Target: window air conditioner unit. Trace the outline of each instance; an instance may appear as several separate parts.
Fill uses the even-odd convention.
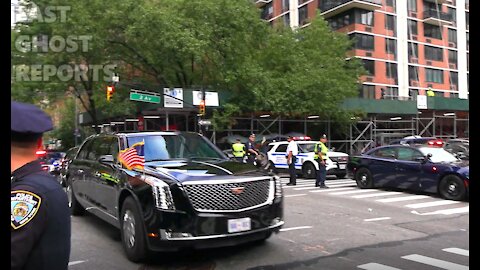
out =
[[[449,64],[449,68],[452,69],[456,69],[456,64]]]
[[[449,42],[449,47],[457,48],[456,47],[456,43],[452,42]]]

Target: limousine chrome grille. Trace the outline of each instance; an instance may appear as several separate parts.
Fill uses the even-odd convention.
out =
[[[182,183],[192,205],[196,211],[205,212],[237,212],[257,208],[272,203],[274,196],[274,179],[265,177],[250,178],[237,180],[193,181]]]

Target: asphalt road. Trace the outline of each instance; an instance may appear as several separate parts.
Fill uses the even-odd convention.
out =
[[[352,179],[327,179],[330,189],[321,189],[313,187],[314,180],[298,179],[297,186],[285,186],[285,225],[280,233],[273,236],[263,244],[248,244],[237,247],[173,253],[160,253],[146,263],[136,264],[127,260],[123,252],[118,230],[91,215],[72,217],[72,247],[69,270],[113,269],[117,270],[130,269],[221,270],[252,269],[363,269],[372,270],[419,269],[449,269],[454,270],[469,269],[469,203],[444,200],[434,195],[418,194],[388,190],[359,190]]]

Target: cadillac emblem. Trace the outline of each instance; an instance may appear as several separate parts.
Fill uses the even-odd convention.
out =
[[[231,188],[231,192],[236,195],[238,195],[242,193],[243,193],[243,192],[245,188],[243,187],[234,187],[236,188]]]

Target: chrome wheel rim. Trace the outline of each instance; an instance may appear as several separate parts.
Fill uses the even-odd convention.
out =
[[[127,210],[124,215],[123,218],[123,228],[124,238],[128,248],[132,248],[135,244],[135,219],[132,212],[129,210]]]
[[[458,187],[456,183],[452,181],[453,182],[448,183],[447,188],[447,192],[451,195],[457,195],[458,191]]]
[[[360,180],[363,185],[366,185],[368,180],[367,177],[367,175],[363,174],[362,173]]]

